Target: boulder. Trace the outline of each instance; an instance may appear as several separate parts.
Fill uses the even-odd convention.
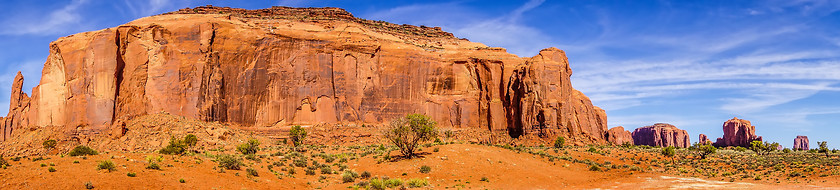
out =
[[[633,144],[634,144],[633,138],[631,132],[626,130],[621,126],[617,126],[619,127],[615,127],[608,130],[607,133],[606,139],[611,143],[615,145],[622,145],[626,143]]]
[[[749,147],[752,141],[763,141],[761,136],[755,135],[755,126],[751,125],[750,121],[735,117],[723,123],[723,128],[724,135],[722,138],[718,138],[716,142],[715,141],[715,146],[723,147],[730,146],[736,146]]]
[[[794,140],[793,149],[796,150],[810,150],[809,145],[809,141],[807,136],[797,136]]]
[[[687,148],[690,144],[690,139],[687,132],[676,127],[670,124],[662,123],[658,123],[651,126],[647,126],[635,129],[632,133],[633,140],[635,145],[643,145],[665,147],[672,146],[676,147]]]
[[[564,135],[569,143],[606,144],[607,122],[605,111],[591,104],[590,99],[572,87],[570,77],[572,73],[565,52],[556,48],[546,48],[533,57],[519,57],[504,50],[459,38],[436,27],[401,25],[361,19],[340,8],[300,8],[278,7],[256,10],[205,6],[143,18],[115,27],[63,37],[51,43],[40,84],[34,88],[31,101],[18,90],[13,90],[11,112],[3,121],[3,141],[18,126],[44,127],[64,133],[110,133],[117,137],[123,130],[110,128],[123,126],[115,123],[154,113],[167,113],[193,119],[224,123],[256,129],[282,125],[351,124],[383,124],[410,113],[427,114],[444,128],[473,128],[495,133],[505,133],[512,137],[529,136],[551,139]]]

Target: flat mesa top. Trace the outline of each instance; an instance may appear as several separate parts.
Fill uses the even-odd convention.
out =
[[[192,8],[186,8],[176,11],[162,14],[162,15],[177,14],[228,14],[235,17],[254,19],[278,19],[319,22],[320,21],[328,21],[337,20],[342,21],[355,22],[376,30],[390,32],[427,37],[456,39],[452,33],[446,32],[439,27],[416,26],[405,24],[400,25],[381,21],[377,21],[358,18],[345,10],[340,8],[329,7],[319,8],[299,8],[279,6],[274,6],[270,8],[250,10],[241,8],[219,7],[209,5]]]

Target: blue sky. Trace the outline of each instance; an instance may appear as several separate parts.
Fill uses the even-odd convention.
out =
[[[573,86],[590,97],[596,105],[607,110],[610,127],[622,125],[629,130],[659,122],[670,123],[688,131],[693,142],[701,132],[713,138],[722,136],[721,123],[735,116],[750,120],[764,138],[791,147],[795,135],[808,135],[814,147],[817,141],[828,140],[831,147],[840,148],[840,138],[834,136],[840,133],[840,1],[828,0],[697,1],[637,0],[596,1],[586,0],[556,1],[412,1],[342,1],[196,1],[152,0],[96,1],[92,0],[34,1],[13,0],[0,2],[5,11],[0,12],[0,100],[0,114],[7,111],[10,87],[15,73],[20,70],[26,77],[25,92],[39,83],[40,71],[48,54],[48,43],[62,36],[111,27],[139,18],[183,8],[209,4],[252,9],[265,8],[275,5],[306,7],[341,7],[362,18],[417,25],[440,26],[460,37],[494,46],[507,48],[509,52],[526,57],[534,56],[540,49],[553,46],[567,51],[573,70]]]

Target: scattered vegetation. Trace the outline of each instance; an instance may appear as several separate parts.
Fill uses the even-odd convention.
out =
[[[98,152],[86,146],[81,145],[76,147],[67,154],[70,156],[79,156],[94,155],[98,155]]]
[[[50,140],[44,140],[42,144],[45,149],[52,149],[56,147],[57,143],[57,141],[52,139],[48,139]]]
[[[564,146],[565,142],[565,138],[561,136],[559,136],[555,139],[554,144],[554,148],[562,148]]]
[[[405,117],[394,120],[383,134],[386,139],[395,145],[406,158],[411,158],[416,157],[415,151],[417,150],[419,144],[433,139],[437,136],[438,132],[436,128],[436,122],[431,119],[427,116],[420,114],[410,114]]]
[[[233,155],[229,155],[225,154],[226,155],[219,155],[216,159],[219,165],[219,167],[224,168],[230,170],[239,170],[240,168],[243,164],[241,159]]]
[[[304,140],[307,136],[307,132],[305,129],[298,125],[296,125],[292,127],[290,131],[290,135],[289,135],[295,147],[300,146],[302,145]]]
[[[168,145],[159,151],[159,153],[163,154],[176,155],[180,155],[185,153],[190,148],[196,145],[198,140],[196,136],[191,134],[189,134],[182,139],[178,139],[173,136],[171,137]]]
[[[422,165],[424,166],[421,166],[419,172],[422,173],[427,174],[425,173],[430,173],[431,169],[431,167],[426,165]]]
[[[703,144],[705,145],[701,145],[696,149],[698,153],[698,154],[701,158],[702,159],[706,159],[707,156],[711,154],[714,154],[717,150],[717,148],[709,144]]]
[[[350,170],[345,170],[343,174],[341,175],[343,184],[344,183],[350,183],[355,182],[355,179],[359,177],[359,174],[354,171]]]
[[[48,170],[50,172],[54,172],[57,170],[55,168],[51,167],[49,167]]]
[[[146,169],[149,169],[160,170],[160,167],[158,163],[162,162],[163,158],[161,156],[149,155],[146,157],[147,164]]]
[[[824,153],[826,157],[829,157],[829,150],[827,146],[827,142],[825,141],[822,141],[818,142],[819,147],[818,150],[819,153]]]
[[[136,177],[136,173],[132,172],[128,172],[127,175],[129,177]]]
[[[109,172],[114,171],[116,170],[116,166],[112,161],[108,160],[102,160],[104,161],[99,161],[97,167],[98,170],[106,170]]]
[[[237,146],[237,151],[245,155],[251,155],[256,154],[259,149],[260,142],[256,139],[249,139],[247,143]]]
[[[246,170],[247,176],[252,177],[259,177],[259,175],[257,171],[256,170],[256,169],[251,168],[247,168]]]
[[[662,155],[667,157],[671,158],[672,163],[674,163],[675,149],[676,148],[672,146],[668,146],[670,147],[663,148],[661,152]]]

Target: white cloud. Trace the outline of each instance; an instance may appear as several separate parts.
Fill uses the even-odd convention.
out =
[[[169,0],[148,0],[144,1],[130,0],[124,0],[124,4],[125,6],[131,14],[133,16],[137,18],[150,16],[162,13],[168,9],[175,8],[181,8],[186,5],[185,2],[172,2]]]
[[[74,0],[73,2],[57,10],[54,10],[40,17],[34,16],[19,16],[2,21],[3,27],[0,31],[0,35],[46,35],[62,33],[67,28],[72,28],[81,23],[81,17],[79,8],[87,2],[87,0]]]
[[[453,32],[457,37],[464,37],[474,41],[484,43],[490,46],[505,47],[509,52],[522,56],[532,56],[537,54],[540,49],[550,47],[551,37],[538,29],[521,23],[522,14],[541,5],[545,0],[531,0],[509,13],[493,17],[488,17],[462,6],[458,3],[424,4],[418,4],[398,7],[383,11],[376,12],[363,16],[371,19],[386,20],[398,23],[407,23],[417,25],[442,26],[445,30]]]

